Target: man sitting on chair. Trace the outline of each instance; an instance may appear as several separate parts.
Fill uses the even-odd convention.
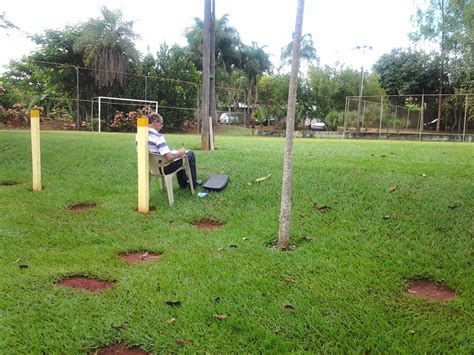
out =
[[[192,151],[188,151],[184,148],[177,150],[172,150],[169,148],[163,135],[159,133],[163,126],[163,119],[161,115],[157,113],[152,113],[148,115],[149,122],[148,141],[149,152],[163,155],[168,161],[172,161],[176,159],[181,158],[185,155],[188,157],[189,164],[193,181],[193,186],[195,187],[202,184],[201,180],[197,179],[196,172],[196,159],[194,154]],[[165,167],[164,169],[166,174],[169,174],[175,171],[182,166],[183,161],[180,159]],[[188,188],[188,183],[185,171],[182,170],[177,173],[178,182],[181,188]]]

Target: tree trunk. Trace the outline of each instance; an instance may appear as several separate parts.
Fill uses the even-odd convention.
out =
[[[444,44],[445,38],[445,15],[444,11],[445,9],[445,5],[444,0],[441,0],[441,15],[442,13],[441,20],[441,58],[439,78],[439,89],[438,108],[436,128],[436,132],[440,131],[441,114],[442,108],[442,102],[443,82],[444,72],[445,42]]]
[[[211,102],[210,97],[211,93],[210,86],[211,46],[211,0],[205,0],[204,21],[203,46],[203,61],[202,84],[202,109],[201,122],[202,126],[201,143],[201,150],[210,150],[210,136],[209,117],[211,114]]]
[[[298,0],[294,38],[294,45],[292,53],[292,60],[288,102],[286,130],[286,139],[283,174],[281,200],[281,207],[279,223],[279,232],[277,248],[281,250],[289,250],[289,244],[291,224],[291,194],[292,172],[293,144],[294,123],[296,107],[297,85],[300,57],[301,38],[304,10],[304,0]]]

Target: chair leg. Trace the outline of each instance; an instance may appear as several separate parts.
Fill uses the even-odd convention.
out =
[[[172,181],[173,175],[169,175],[164,177],[167,193],[170,206],[173,206],[174,202],[173,185]]]
[[[185,166],[185,170],[189,183],[192,194],[194,194],[194,183],[193,181],[191,172],[188,160],[186,159],[185,163],[184,161]]]
[[[162,176],[160,177],[158,177],[159,185],[159,189],[162,190],[163,190],[164,186],[164,177]]]

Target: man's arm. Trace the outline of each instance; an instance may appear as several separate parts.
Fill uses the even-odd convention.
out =
[[[169,153],[165,154],[165,158],[169,161],[173,161],[174,160],[183,157],[186,153],[186,149],[182,148],[177,151],[170,151]]]

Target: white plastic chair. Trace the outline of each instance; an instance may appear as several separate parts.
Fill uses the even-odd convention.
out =
[[[162,190],[165,184],[167,192],[168,200],[171,207],[174,203],[173,184],[173,178],[180,170],[185,170],[189,183],[192,194],[194,194],[194,189],[192,177],[188,159],[186,155],[180,158],[176,159],[172,161],[168,161],[164,155],[149,153],[149,167],[150,175],[158,178],[160,186],[160,190]],[[164,168],[174,162],[179,160],[183,160],[182,166],[172,173],[166,174]]]

